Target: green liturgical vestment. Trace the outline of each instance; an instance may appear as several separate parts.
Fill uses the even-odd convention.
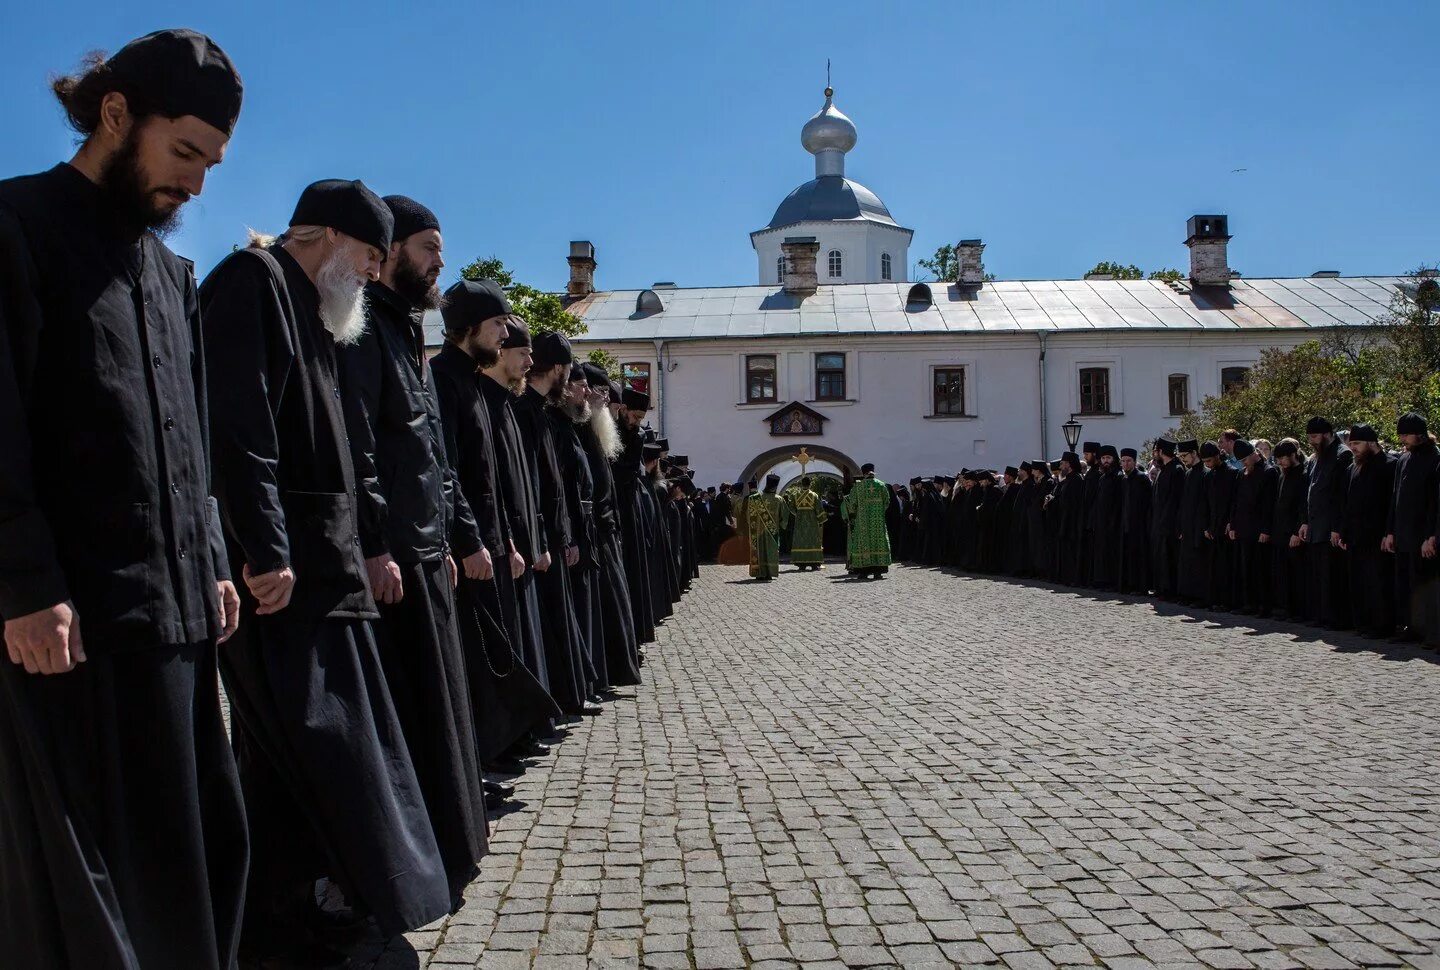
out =
[[[796,489],[787,494],[786,498],[790,506],[793,520],[793,530],[791,538],[791,562],[796,565],[819,565],[823,563],[822,526],[826,519],[826,513],[821,504],[820,497],[814,490]]]
[[[866,478],[855,482],[842,504],[842,513],[848,525],[847,556],[847,569],[852,571],[882,569],[888,568],[891,563],[889,541],[886,525],[886,513],[891,501],[890,487],[876,478]]]
[[[754,569],[753,575],[760,579],[771,579],[777,576],[779,571],[779,536],[789,519],[789,509],[785,501],[775,494],[766,492],[750,496],[746,503],[746,509]]]

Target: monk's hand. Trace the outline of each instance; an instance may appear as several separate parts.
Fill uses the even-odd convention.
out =
[[[1330,543],[1332,547],[1343,548],[1340,532],[1334,531],[1330,532]]]
[[[462,567],[467,578],[480,581],[493,579],[494,572],[492,558],[488,550],[482,546],[478,551],[462,559]]]
[[[1389,553],[1395,553],[1395,538],[1393,534],[1388,534],[1382,539],[1381,546],[1381,551]]]
[[[239,621],[240,603],[237,589],[231,580],[218,580],[217,585],[217,596],[220,608],[221,632],[218,638],[218,643],[223,643],[231,637],[238,627]]]
[[[1421,557],[1427,559],[1432,559],[1436,557],[1437,551],[1437,542],[1436,537],[1432,536],[1426,539],[1421,547]]]
[[[509,556],[509,560],[512,579],[517,579],[525,572],[526,564],[524,557],[518,551],[512,550]]]
[[[4,636],[10,660],[32,674],[56,674],[68,672],[86,660],[77,614],[72,603],[67,601],[26,615],[6,620],[4,624]]]
[[[571,545],[566,548],[564,557],[566,566],[571,567],[575,566],[579,560],[579,549],[577,545]]]
[[[551,564],[551,557],[548,551],[537,558],[533,567],[536,572],[543,572],[547,571]]]
[[[1298,535],[1293,535],[1289,538],[1288,547],[1292,549],[1300,548],[1303,543],[1301,539]]]
[[[1270,544],[1270,535],[1267,533],[1261,533],[1258,540],[1262,544]]]
[[[458,586],[458,577],[459,573],[458,568],[452,556],[447,554],[445,558],[447,574],[453,590]]]
[[[242,568],[242,577],[258,604],[256,610],[257,615],[270,615],[284,609],[289,604],[296,580],[296,576],[292,568],[288,566],[259,575],[253,575],[248,563]]]
[[[403,582],[398,565],[387,552],[364,560],[373,597],[379,602],[390,604],[399,603],[403,597]]]
[[[1309,530],[1307,524],[1302,524],[1299,529],[1299,539],[1303,542],[1308,541],[1308,536]]]

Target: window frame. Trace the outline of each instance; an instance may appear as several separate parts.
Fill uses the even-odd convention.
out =
[[[969,366],[961,364],[939,364],[931,367],[930,392],[930,413],[932,417],[949,418],[974,417],[968,405],[971,391],[969,384]],[[959,374],[959,411],[939,410],[938,389],[939,374]]]
[[[820,351],[813,354],[812,368],[814,383],[813,400],[831,402],[848,400],[848,355],[843,351]],[[833,377],[838,374],[839,383],[839,393],[822,393],[822,378]],[[830,357],[839,359],[839,367],[821,367],[821,358]]]
[[[646,393],[650,393],[653,369],[650,361],[631,360],[620,363],[621,373],[621,387],[630,388]],[[633,383],[637,378],[643,382],[643,386],[637,387]]]
[[[838,248],[827,251],[827,279],[842,279],[844,268],[844,252]]]
[[[882,281],[893,281],[893,263],[891,255],[887,252],[882,252],[880,263],[880,276]]]
[[[1231,382],[1227,387],[1226,373],[1232,371],[1243,371],[1239,383],[1243,383],[1253,370],[1253,364],[1231,363],[1233,364],[1221,364],[1219,371],[1219,383],[1220,395],[1223,396],[1229,392],[1237,382]]]
[[[777,283],[784,284],[785,266],[785,256],[782,254],[777,257],[776,265],[777,273]]]
[[[1191,413],[1190,402],[1190,374],[1182,372],[1174,372],[1167,375],[1167,403],[1169,410],[1169,416],[1183,416]],[[1177,380],[1183,382],[1182,391],[1183,400],[1179,409],[1176,408],[1175,391],[1175,384]]]
[[[743,354],[743,396],[746,404],[778,403],[778,386],[779,356],[773,353],[768,354]],[[768,360],[770,364],[770,383],[769,396],[756,396],[752,394],[751,367],[752,361]]]
[[[1077,379],[1077,414],[1088,416],[1099,416],[1115,414],[1113,407],[1113,394],[1112,367],[1104,365],[1089,365],[1078,368]],[[1092,378],[1089,393],[1090,405],[1087,409],[1087,378],[1091,375],[1103,375],[1103,407],[1095,407],[1096,389]]]

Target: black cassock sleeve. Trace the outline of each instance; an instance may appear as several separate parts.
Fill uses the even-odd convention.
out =
[[[454,502],[454,510],[451,543],[457,556],[462,559],[478,551],[483,544],[494,553],[501,548],[493,493],[485,486],[484,475],[480,476],[483,492],[477,495],[466,494],[454,469],[473,459],[468,452],[468,448],[480,447],[481,442],[467,442],[468,447],[462,448],[461,437],[460,395],[452,380],[432,367],[430,371],[446,460],[446,476]],[[477,410],[484,407],[483,402],[476,400],[474,406]],[[467,435],[475,435],[474,428],[465,431]]]
[[[206,527],[214,574],[217,580],[231,579],[229,563],[218,505],[213,495],[213,464],[210,441],[208,410],[207,371],[204,354],[203,329],[200,316],[198,295],[192,272],[187,279],[185,305],[193,346],[191,366],[196,408],[207,484],[211,491],[206,500]]]
[[[277,475],[279,449],[275,418],[293,362],[293,349],[275,280],[261,256],[243,252],[231,256],[209,275],[199,293],[204,331],[215,490],[225,522],[238,542],[253,575],[265,574],[290,564],[290,548]]]
[[[71,598],[49,523],[36,501],[27,405],[34,377],[42,315],[35,294],[35,269],[21,227],[11,211],[0,209],[0,617],[15,618],[48,608]]]
[[[374,332],[375,322],[373,317],[366,333],[356,344],[338,348],[337,359],[343,395],[344,412],[356,482],[357,500],[357,525],[363,556],[368,559],[389,552],[386,530],[388,507],[379,477],[375,434],[376,418],[385,380],[385,365],[379,336]]]

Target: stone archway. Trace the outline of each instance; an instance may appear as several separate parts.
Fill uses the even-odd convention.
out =
[[[859,465],[842,452],[826,446],[808,442],[801,442],[767,450],[754,457],[747,465],[737,480],[744,482],[753,478],[760,479],[772,470],[787,464],[799,468],[792,460],[803,446],[815,462],[816,471],[822,463],[830,465],[842,478],[848,476],[854,478],[859,476]]]

